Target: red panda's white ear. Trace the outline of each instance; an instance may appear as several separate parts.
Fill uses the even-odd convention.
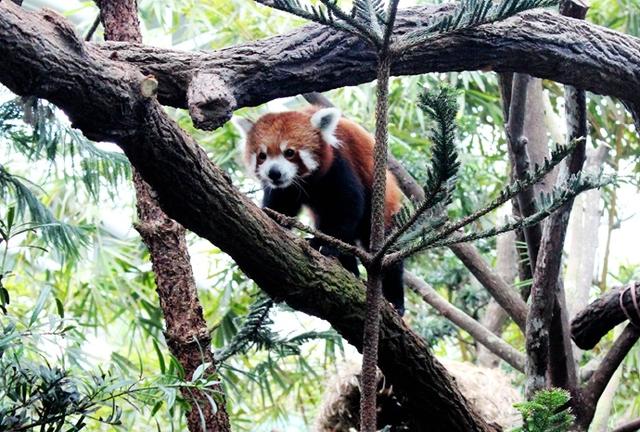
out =
[[[243,152],[246,145],[247,136],[254,124],[251,120],[243,117],[233,116],[231,120],[232,124],[233,124],[240,135],[240,139],[238,143],[238,151]]]
[[[335,131],[337,127],[341,114],[340,110],[332,107],[333,108],[324,108],[319,110],[313,114],[310,120],[312,126],[320,131],[323,139],[330,145],[337,148],[340,144],[335,135]]]

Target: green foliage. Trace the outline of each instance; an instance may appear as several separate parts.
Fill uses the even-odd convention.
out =
[[[0,105],[0,143],[3,139],[16,151],[24,155],[31,161],[44,160],[53,163],[57,160],[62,160],[71,166],[67,177],[75,182],[80,181],[94,199],[98,200],[103,181],[113,188],[130,176],[130,166],[124,154],[102,150],[76,130],[61,121],[61,112],[47,102],[31,98],[17,98]],[[67,168],[63,165],[61,169],[67,174]],[[74,175],[76,171],[80,172],[79,176]],[[78,164],[80,169],[75,169]]]
[[[409,32],[400,39],[398,48],[399,52],[426,43],[430,39],[438,35],[455,31],[467,29],[479,25],[503,20],[521,12],[532,9],[557,5],[559,0],[504,0],[497,2],[490,0],[463,0],[458,3],[454,9],[443,14],[433,15],[425,28]]]
[[[560,389],[550,389],[541,391],[535,394],[533,400],[514,405],[521,414],[523,419],[523,426],[515,429],[512,432],[568,432],[573,424],[574,418],[567,404],[570,399],[570,395],[566,390]]]
[[[451,194],[455,185],[455,178],[460,165],[456,148],[455,125],[455,119],[458,109],[455,90],[445,85],[432,92],[424,92],[420,97],[419,106],[437,123],[431,136],[432,144],[432,157],[431,162],[427,169],[424,189],[425,198],[422,202],[415,205],[410,204],[402,208],[395,218],[395,224],[398,228],[396,235],[399,239],[391,246],[397,249],[414,241],[426,231],[434,231],[446,222],[445,208],[452,201]]]
[[[135,404],[137,409],[150,411],[152,417],[158,410],[157,400],[163,400],[172,407],[185,403],[175,393],[182,388],[201,390],[212,398],[217,396],[211,387],[214,382],[204,377],[195,377],[187,383],[175,375],[140,378],[135,370],[130,375],[128,367],[87,367],[88,359],[78,355],[74,345],[84,343],[83,333],[77,330],[78,322],[65,317],[65,311],[61,300],[55,298],[55,314],[48,313],[52,289],[44,289],[40,294],[32,310],[20,318],[10,315],[0,317],[0,429],[9,432],[37,429],[44,431],[77,431],[90,427],[90,423],[101,423],[115,426],[122,425],[123,404]],[[80,369],[74,365],[84,364]],[[165,396],[174,395],[172,399]]]
[[[217,351],[215,357],[218,362],[223,363],[231,357],[240,353],[244,354],[252,348],[259,350],[265,350],[279,357],[283,357],[295,355],[301,355],[300,347],[307,342],[318,339],[329,340],[335,342],[340,342],[340,336],[333,330],[321,332],[315,331],[306,332],[290,337],[284,337],[279,335],[270,328],[273,322],[268,315],[274,305],[273,301],[261,292],[257,297],[244,320],[243,324],[228,345]]]
[[[558,0],[503,0],[497,3],[492,0],[463,0],[450,10],[443,13],[432,16],[426,26],[399,36],[397,41],[393,41],[391,47],[394,52],[401,53],[418,45],[426,43],[435,36],[505,19],[526,10],[557,5]],[[297,0],[255,0],[261,4],[290,13],[299,17],[354,34],[370,42],[378,48],[382,47],[385,34],[390,32],[394,22],[390,22],[380,0],[354,0],[352,13],[348,14],[339,7],[337,0],[319,0],[322,5],[304,4]]]
[[[548,194],[541,194],[537,202],[537,212],[528,217],[510,221],[490,228],[465,234],[459,231],[469,226],[479,219],[507,202],[523,191],[529,189],[559,164],[575,147],[576,141],[567,146],[559,145],[541,165],[537,165],[524,178],[506,186],[495,199],[469,215],[453,222],[446,222],[446,208],[452,201],[451,196],[459,167],[455,141],[455,117],[457,109],[454,91],[445,87],[433,92],[425,92],[420,98],[420,107],[435,120],[436,127],[432,135],[433,147],[433,158],[426,175],[425,200],[417,205],[414,210],[410,207],[402,210],[397,218],[397,228],[387,241],[396,252],[395,256],[403,258],[427,249],[444,246],[492,237],[502,233],[538,224],[545,218],[583,191],[604,186],[613,182],[613,178],[577,174],[570,177]]]
[[[84,243],[84,239],[79,230],[69,224],[58,221],[47,207],[40,201],[26,184],[28,181],[22,177],[11,174],[0,164],[0,197],[7,201],[12,200],[16,203],[7,209],[6,218],[0,219],[0,238],[6,251],[10,239],[23,233],[29,231],[41,230],[45,241],[55,248],[72,257],[78,257],[79,248]],[[31,221],[20,223],[19,219],[25,219],[28,210]],[[0,266],[0,271],[4,270]]]

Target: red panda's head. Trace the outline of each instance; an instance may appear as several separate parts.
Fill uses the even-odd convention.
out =
[[[273,188],[286,188],[300,178],[308,176],[330,165],[333,153],[332,148],[338,145],[335,133],[340,117],[340,111],[335,108],[326,108],[315,111],[294,111],[266,114],[253,124],[240,127],[246,131],[243,159],[249,171],[256,175],[265,186]]]

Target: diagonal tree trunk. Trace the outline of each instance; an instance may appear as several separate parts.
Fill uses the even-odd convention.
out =
[[[184,228],[165,214],[161,209],[151,188],[134,168],[133,180],[137,201],[136,205],[139,220],[136,227],[149,251],[156,282],[157,290],[166,325],[165,337],[170,350],[183,367],[186,379],[190,379],[197,368],[204,363],[210,364],[205,373],[213,377],[216,373],[211,345],[211,340],[198,297],[189,256]],[[136,0],[99,0],[100,15],[105,31],[105,38],[109,40],[142,43],[142,38],[139,28]],[[217,392],[216,407],[212,406],[207,397],[199,391],[191,389],[183,390],[182,394],[192,405],[187,415],[188,428],[191,432],[208,431],[219,432],[230,431],[229,421],[225,408],[225,399],[220,384],[213,388]]]

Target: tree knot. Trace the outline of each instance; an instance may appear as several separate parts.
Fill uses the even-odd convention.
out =
[[[207,130],[213,130],[219,127],[230,119],[237,106],[237,102],[231,90],[224,81],[217,75],[209,73],[198,73],[191,81],[187,93],[189,112],[195,126],[200,129]]]

